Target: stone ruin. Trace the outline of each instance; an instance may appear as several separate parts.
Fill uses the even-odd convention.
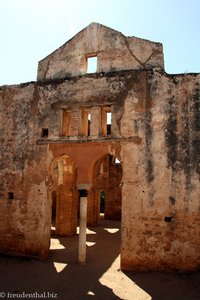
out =
[[[100,198],[105,197],[104,215],[106,219],[114,219],[121,220],[121,268],[125,270],[158,270],[175,269],[188,271],[199,268],[200,264],[200,91],[200,74],[184,74],[172,75],[165,72],[162,44],[134,37],[127,37],[117,31],[97,23],[92,23],[69,41],[39,62],[38,67],[37,81],[14,85],[0,87],[1,154],[0,167],[0,252],[15,255],[26,255],[44,258],[48,257],[52,218],[54,218],[57,235],[70,236],[76,234],[78,219],[79,190],[87,190],[88,195],[87,222],[88,226],[97,226],[102,208]]]

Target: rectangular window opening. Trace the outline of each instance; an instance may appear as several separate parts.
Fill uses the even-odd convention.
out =
[[[88,136],[90,136],[90,131],[91,119],[91,115],[89,111],[88,116]]]
[[[110,135],[111,133],[111,112],[107,112],[107,135]]]
[[[91,114],[89,109],[81,109],[80,124],[80,135],[85,136],[90,136],[90,132],[91,120]]]
[[[48,136],[48,128],[42,128],[41,138],[42,137],[47,138]]]
[[[102,108],[102,135],[105,136],[110,136],[111,134],[111,130],[112,118],[111,107],[109,106],[110,107],[106,107]]]
[[[97,71],[97,56],[90,56],[92,57],[87,57],[87,73],[96,73]]]

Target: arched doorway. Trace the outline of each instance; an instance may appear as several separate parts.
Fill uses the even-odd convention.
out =
[[[78,195],[76,186],[77,170],[74,161],[70,157],[66,155],[62,155],[52,161],[50,168],[50,180],[49,191],[51,206],[51,214],[52,224],[55,229],[55,234],[62,236],[70,236],[76,234],[77,222]]]
[[[109,220],[121,220],[121,213],[122,197],[121,186],[120,186],[122,178],[122,166],[119,160],[113,155],[107,154],[97,160],[94,166],[93,175],[93,186],[88,196],[88,224],[93,226],[98,224],[99,219],[103,218]]]

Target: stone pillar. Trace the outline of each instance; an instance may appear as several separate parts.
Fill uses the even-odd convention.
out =
[[[73,109],[71,112],[71,118],[70,131],[70,135],[73,136],[78,136],[79,134],[78,130],[79,128],[79,110],[77,109]]]
[[[56,207],[56,234],[62,236],[71,236],[76,234],[77,224],[77,205],[78,207],[77,200],[77,191],[74,189],[66,189],[65,185],[61,185],[58,190],[57,192]]]
[[[90,134],[91,138],[96,139],[94,138],[98,138],[101,131],[101,108],[99,107],[92,107],[91,110],[91,117]]]
[[[86,261],[86,232],[87,214],[87,197],[80,197],[80,219],[79,236],[79,243],[78,256],[78,260],[80,264],[84,265]]]

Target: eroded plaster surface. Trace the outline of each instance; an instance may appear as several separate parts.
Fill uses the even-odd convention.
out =
[[[190,270],[197,269],[200,264],[200,202],[199,178],[200,172],[200,142],[199,138],[200,124],[199,112],[200,104],[200,74],[167,75],[164,71],[162,45],[133,37],[126,37],[122,34],[99,24],[93,23],[38,64],[38,82],[0,87],[1,154],[0,169],[0,250],[7,253],[43,257],[48,256],[52,217],[52,204],[54,202],[56,234],[69,236],[75,234],[78,220],[79,190],[88,190],[88,225],[98,225],[100,208],[99,195],[103,190],[107,196],[105,214],[108,218],[121,219],[122,234],[121,243],[121,268],[128,270],[164,270],[169,269]],[[91,55],[96,55],[98,60],[96,73],[86,74],[87,57]],[[106,122],[107,114],[111,114],[111,125]],[[120,162],[120,168],[116,162],[116,157]]]

